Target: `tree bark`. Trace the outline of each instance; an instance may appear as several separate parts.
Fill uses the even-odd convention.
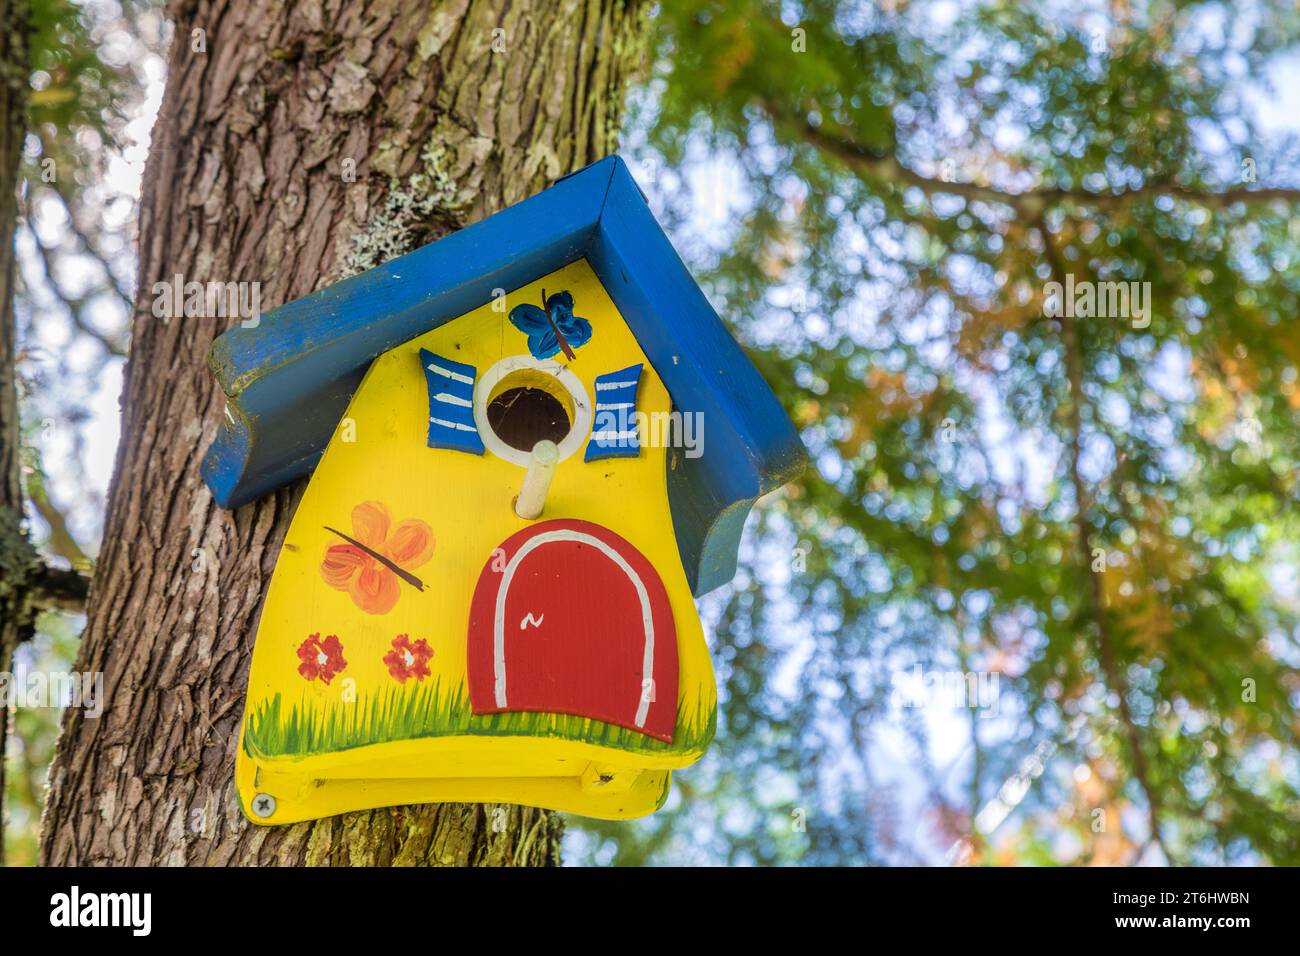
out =
[[[494,832],[482,806],[440,805],[361,812],[291,827],[261,828],[246,823],[237,805],[232,776],[248,666],[259,609],[302,484],[232,513],[215,508],[198,466],[223,412],[223,397],[206,370],[205,353],[229,319],[151,316],[153,285],[176,275],[203,282],[260,280],[263,309],[292,299],[405,252],[517,201],[613,150],[626,80],[640,60],[643,10],[618,0],[331,0],[287,5],[271,0],[198,0],[169,6],[176,31],[166,92],[143,185],[139,288],[123,401],[123,430],[78,668],[104,672],[105,710],[98,720],[69,709],[52,773],[41,842],[45,864],[532,865],[557,863],[561,824],[557,814],[512,806],[504,832]]]
[[[20,425],[17,398],[15,313],[16,268],[14,238],[17,222],[17,195],[25,122],[26,96],[28,87],[30,10],[27,0],[0,0],[0,673],[9,672],[16,645],[30,635],[34,619],[27,591],[37,556],[25,533],[20,464]],[[5,759],[8,735],[9,713],[0,701],[0,866],[4,862],[3,805],[5,790]]]

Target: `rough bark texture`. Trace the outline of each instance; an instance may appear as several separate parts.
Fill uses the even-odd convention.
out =
[[[360,813],[291,827],[256,828],[242,820],[231,776],[247,672],[260,604],[302,485],[232,513],[215,508],[198,466],[222,415],[223,397],[206,372],[205,352],[230,320],[207,318],[154,319],[150,312],[154,283],[181,273],[187,281],[261,281],[263,309],[298,297],[516,202],[613,150],[626,75],[639,64],[643,11],[615,0],[343,0],[294,4],[263,0],[204,0],[170,6],[176,34],[164,104],[155,131],[142,196],[139,294],[123,401],[123,431],[79,667],[104,672],[107,709],[97,721],[70,710],[65,720],[44,820],[42,854],[47,864],[548,864],[557,862],[561,824],[556,814],[511,807],[505,832],[494,832],[482,806],[411,807]],[[207,52],[194,52],[201,29]]]
[[[19,642],[30,634],[32,621],[26,589],[37,557],[23,530],[23,502],[19,468],[19,422],[17,401],[14,299],[16,276],[14,237],[17,220],[17,186],[24,132],[28,68],[29,5],[26,0],[0,0],[0,672],[10,671],[13,653]],[[5,791],[4,756],[7,744],[9,714],[0,705],[0,812]],[[0,824],[0,866],[4,856],[3,828]]]

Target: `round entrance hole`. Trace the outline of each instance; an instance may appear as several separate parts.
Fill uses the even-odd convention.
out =
[[[552,360],[538,360],[529,355],[512,355],[503,358],[480,375],[474,387],[473,410],[475,424],[487,452],[516,466],[528,467],[533,447],[541,440],[555,441],[561,461],[578,451],[587,437],[592,422],[591,401],[581,380],[569,369]]]
[[[506,445],[524,452],[531,452],[536,443],[543,440],[549,440],[559,444],[570,431],[571,423],[568,409],[556,396],[541,388],[525,385],[517,385],[507,388],[492,398],[487,407],[487,417],[490,428]]]

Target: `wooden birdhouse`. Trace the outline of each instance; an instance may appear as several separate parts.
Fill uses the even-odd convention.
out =
[[[731,579],[743,523],[754,500],[794,478],[805,464],[804,448],[772,393],[724,327],[667,241],[622,161],[610,157],[477,225],[267,314],[255,328],[234,328],[216,340],[209,363],[228,397],[225,420],[204,461],[204,475],[220,506],[235,508],[310,473],[266,594],[255,643],[236,771],[240,798],[252,822],[280,824],[384,805],[453,801],[522,803],[603,818],[639,817],[658,808],[667,797],[671,770],[697,762],[715,733],[715,681],[694,598]]]

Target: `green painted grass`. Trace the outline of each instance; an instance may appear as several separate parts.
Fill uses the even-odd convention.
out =
[[[267,758],[308,756],[345,750],[383,742],[458,735],[506,736],[531,736],[583,741],[634,753],[657,755],[703,751],[716,731],[716,711],[710,707],[707,721],[700,720],[704,707],[699,699],[689,715],[679,701],[674,741],[670,744],[628,729],[593,719],[568,715],[519,712],[484,715],[473,715],[467,693],[461,685],[446,695],[437,680],[410,690],[396,688],[324,709],[307,707],[303,702],[287,707],[279,694],[257,706],[248,716],[243,747],[250,756]]]

